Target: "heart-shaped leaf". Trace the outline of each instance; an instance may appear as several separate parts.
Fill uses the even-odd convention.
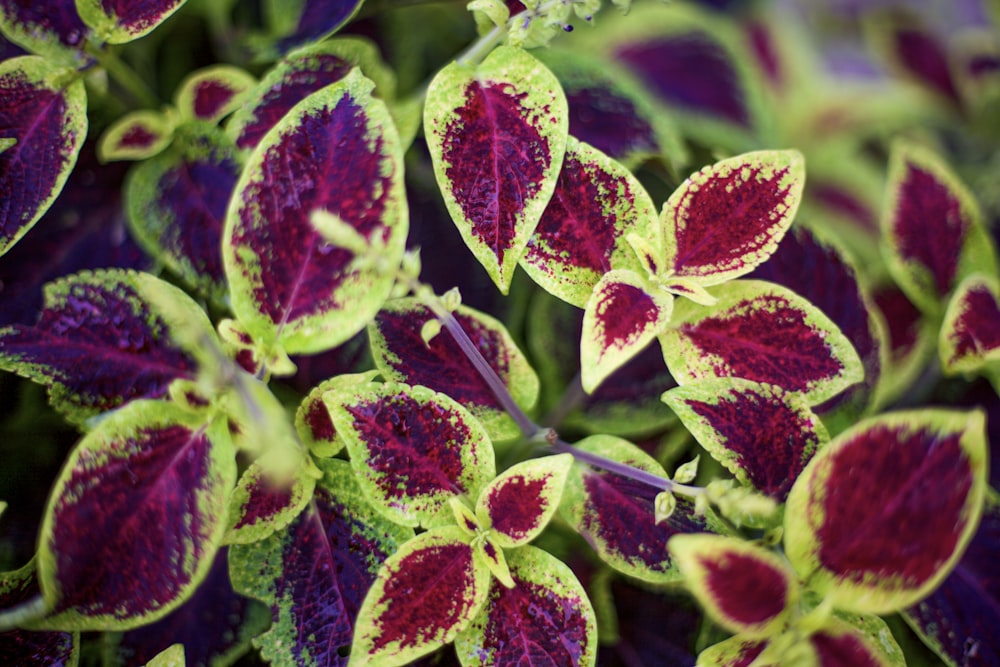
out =
[[[257,460],[251,464],[242,474],[231,496],[228,517],[228,527],[223,541],[228,544],[245,544],[259,541],[290,524],[312,499],[318,473],[312,463],[305,463],[294,470],[291,479],[276,479],[269,471],[282,463]],[[278,456],[285,454],[279,448],[264,456]]]
[[[81,272],[46,286],[46,306],[35,326],[14,325],[0,330],[0,366],[47,386],[53,405],[75,423],[82,424],[87,418],[137,398],[157,398],[165,396],[170,383],[177,378],[194,380],[197,372],[196,353],[185,340],[213,341],[216,337],[204,311],[180,290],[148,274],[121,270]]]
[[[15,629],[0,632],[0,654],[8,664],[23,667],[48,667],[54,665],[76,665],[79,658],[80,633],[63,631],[40,632],[28,630]],[[11,609],[40,595],[36,577],[36,564],[33,560],[16,571],[0,573],[0,609]]]
[[[986,487],[985,419],[982,412],[965,413],[926,408],[918,412],[900,412],[872,418],[839,435],[815,456],[790,491],[785,514],[785,547],[790,562],[810,587],[833,600],[838,608],[870,613],[887,613],[911,605],[926,596],[947,576],[963,553],[978,524]]]
[[[465,666],[480,665],[487,667],[506,665],[568,665],[583,667],[593,666],[596,662],[597,624],[590,602],[584,589],[568,566],[543,550],[528,546],[511,552],[508,561],[514,586],[507,587],[494,580],[490,586],[486,602],[481,611],[454,641],[460,663]]]
[[[436,177],[449,212],[469,248],[504,295],[508,292],[513,272],[555,188],[566,145],[568,114],[565,97],[555,76],[525,51],[512,47],[498,47],[476,68],[452,62],[435,76],[428,89],[424,115],[424,127]]]
[[[96,35],[104,41],[116,44],[130,42],[149,33],[184,4],[185,0],[146,0],[142,2],[135,2],[131,0],[76,0],[76,8],[84,22],[93,29]]]
[[[253,149],[266,133],[272,127],[304,97],[344,78],[353,67],[359,67],[364,74],[375,83],[375,92],[382,98],[391,98],[395,88],[394,77],[381,60],[376,46],[371,42],[355,37],[343,37],[308,46],[291,53],[275,65],[247,95],[249,102],[236,110],[227,125],[227,132],[241,150]]]
[[[672,326],[660,338],[664,358],[671,373],[681,385],[704,379],[718,377],[738,377],[779,386],[788,391],[802,394],[810,405],[823,402],[863,378],[863,366],[851,343],[821,311],[789,289],[761,281],[741,280],[718,290],[719,300],[713,307],[705,308],[684,299],[678,300],[674,310]]]
[[[215,65],[192,72],[180,84],[175,95],[175,106],[183,119],[214,123],[241,106],[248,96],[248,92],[256,85],[256,80],[244,70],[228,65]]]
[[[494,475],[495,466],[492,446],[486,432],[473,416],[453,399],[422,386],[388,383],[327,393],[324,397],[337,433],[345,442],[360,485],[375,508],[392,520],[407,526],[427,526],[450,522],[452,517],[449,500],[459,496],[477,497],[483,487]]]
[[[826,429],[801,396],[789,393],[776,386],[761,384],[737,378],[725,378],[701,381],[668,391],[663,398],[699,443],[740,481],[781,502],[785,501],[793,483],[817,450],[829,440]]]
[[[801,199],[805,178],[804,158],[796,150],[750,152],[717,162],[692,175],[675,191],[664,205],[661,215],[667,260],[664,275],[688,278],[702,286],[716,285],[748,273],[769,258],[791,224]]]
[[[399,299],[387,303],[368,328],[374,362],[386,378],[402,381],[412,385],[423,385],[448,395],[460,403],[481,421],[493,440],[506,440],[521,435],[518,426],[507,413],[468,357],[447,330],[441,330],[427,342],[421,334],[428,322],[437,320],[431,310],[415,299]],[[475,346],[504,383],[517,404],[526,411],[533,408],[538,398],[539,382],[534,371],[502,323],[490,316],[460,305],[452,314]]]
[[[636,178],[624,167],[588,145],[569,137],[563,163],[554,192],[529,242],[521,264],[534,281],[550,293],[578,307],[584,307],[601,277],[612,269],[629,269],[638,272],[644,270],[626,237],[628,233],[651,239],[658,223],[653,202]]]
[[[947,309],[939,338],[939,351],[943,369],[950,374],[974,372],[986,364],[1000,359],[1000,281],[981,274],[974,274],[962,282],[956,290]]]
[[[341,28],[355,15],[362,4],[363,0],[300,0],[292,5],[282,0],[268,0],[265,4],[268,16],[271,20],[272,34],[259,43],[257,57],[262,60],[271,60],[300,46],[321,41]]]
[[[69,66],[81,66],[92,60],[84,51],[84,45],[91,36],[91,30],[81,19],[74,0],[50,0],[44,3],[26,2],[19,0],[0,0],[0,28],[4,37],[32,52],[48,57],[54,62],[62,62]]]
[[[143,160],[159,154],[167,148],[173,140],[175,127],[174,120],[159,111],[145,110],[131,111],[119,118],[108,127],[101,136],[98,146],[98,157],[103,162],[126,160]]]
[[[101,421],[74,449],[52,491],[39,537],[38,575],[44,597],[54,615],[44,620],[43,627],[98,629],[127,629],[148,623],[165,615],[190,596],[208,573],[225,529],[228,498],[237,476],[233,447],[224,418],[207,425],[194,421],[192,413],[167,402],[137,400]]]
[[[271,664],[282,667],[346,667],[359,610],[381,564],[413,535],[412,531],[390,522],[373,510],[356,484],[354,473],[345,461],[318,460],[324,476],[317,486],[313,502],[291,525],[258,543],[230,547],[230,571],[235,590],[269,605],[273,621],[271,629],[255,640],[263,658]]]
[[[604,562],[619,571],[644,581],[659,583],[679,581],[680,575],[667,549],[667,541],[676,533],[718,532],[718,528],[705,517],[696,513],[693,503],[686,498],[679,498],[677,508],[670,518],[659,524],[655,522],[654,499],[660,489],[610,472],[593,470],[583,464],[576,464],[569,475],[560,510],[572,526],[584,536]],[[668,476],[657,462],[631,443],[611,436],[598,435],[586,438],[575,446],[579,449],[603,456],[664,478]]]
[[[890,155],[887,201],[882,220],[888,267],[896,281],[912,302],[927,313],[940,315],[946,297],[963,278],[976,271],[992,274],[997,273],[997,258],[992,242],[983,227],[980,211],[972,195],[940,157],[925,149],[904,143],[896,143]]]
[[[223,245],[224,264],[231,290],[233,311],[256,339],[269,346],[277,345],[290,353],[323,351],[346,341],[370,321],[389,294],[395,278],[392,269],[356,265],[356,252],[327,241],[312,223],[314,211],[326,211],[364,240],[388,268],[402,259],[408,222],[403,185],[402,149],[384,103],[371,97],[373,84],[354,70],[347,77],[307,97],[281,120],[255,148],[236,187],[227,216]]]
[[[798,602],[799,593],[797,580],[780,555],[740,539],[723,536],[690,534],[671,537],[668,547],[685,579],[685,584],[716,623],[746,638],[765,638],[777,633]]]
[[[403,665],[453,640],[460,631],[469,624],[486,602],[490,581],[490,569],[475,557],[465,535],[458,527],[436,528],[421,534],[406,543],[384,563],[360,610],[352,646],[351,665],[381,667]]]
[[[478,498],[476,512],[480,524],[491,528],[500,547],[509,548],[520,546],[532,541],[545,527],[559,505],[566,479],[572,464],[572,458],[568,453],[520,462],[512,466],[487,485]]]
[[[41,57],[25,56],[0,62],[0,140],[15,140],[13,144],[0,151],[0,192],[5,193],[0,209],[0,256],[11,248],[38,220],[51,205],[64,186],[76,162],[88,128],[86,94],[82,80],[71,70],[53,65]]]

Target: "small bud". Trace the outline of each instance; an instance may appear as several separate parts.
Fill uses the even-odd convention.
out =
[[[700,457],[700,455],[696,455],[696,457],[692,460],[683,464],[676,469],[673,479],[676,482],[680,484],[687,484],[694,480],[697,474]]]
[[[669,491],[662,491],[655,497],[654,504],[654,521],[657,525],[670,518],[676,509],[677,505],[677,500],[673,493]]]
[[[440,321],[436,319],[431,319],[425,322],[421,329],[421,337],[427,347],[429,347],[432,340],[440,333],[442,326]]]
[[[453,287],[443,294],[441,298],[442,305],[450,312],[454,312],[461,304],[461,300],[462,300],[460,291],[457,287]]]

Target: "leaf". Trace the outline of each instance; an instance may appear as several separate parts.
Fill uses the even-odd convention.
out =
[[[165,396],[170,382],[179,378],[194,380],[197,372],[196,351],[182,341],[215,339],[205,312],[180,290],[148,274],[118,270],[82,272],[46,285],[45,307],[36,326],[15,325],[0,329],[0,366],[48,387],[51,403],[75,424],[82,424],[90,417],[138,398],[159,398]],[[162,309],[164,302],[172,308],[170,314]]]
[[[410,540],[386,561],[362,605],[353,642],[350,665],[370,665],[382,667],[405,664],[453,640],[460,631],[469,624],[486,602],[490,580],[490,570],[473,556],[473,550],[459,528],[451,526],[432,529]]]
[[[727,468],[741,483],[749,485],[780,502],[784,502],[795,480],[816,451],[829,440],[826,428],[801,396],[787,393],[777,386],[757,383],[737,378],[722,378],[705,380],[667,391],[662,397],[702,447]]]
[[[38,574],[44,598],[54,614],[43,621],[45,627],[94,630],[127,629],[155,621],[185,601],[207,575],[225,529],[226,506],[236,475],[233,448],[225,421],[220,419],[208,425],[195,422],[190,412],[160,401],[136,401],[107,417],[79,443],[70,456],[53,489],[39,535]]]
[[[736,635],[706,648],[698,655],[697,662],[698,667],[750,667],[758,656],[765,650],[767,643],[763,641],[752,639],[748,639],[740,635]]]
[[[515,586],[507,588],[494,581],[490,586],[486,602],[479,613],[455,640],[456,651],[462,666],[481,665],[485,667],[505,665],[555,665],[592,666],[596,664],[597,641],[597,625],[593,610],[585,591],[570,568],[557,558],[540,549],[528,546],[510,552],[508,561]]]
[[[667,550],[667,540],[676,533],[717,532],[717,527],[704,516],[697,515],[693,503],[687,498],[679,498],[677,510],[663,523],[655,524],[654,500],[660,489],[610,472],[595,470],[578,463],[569,475],[560,510],[570,525],[584,536],[604,562],[620,572],[649,583],[666,583],[680,580],[680,575]],[[610,436],[591,436],[576,444],[577,449],[603,456],[666,479],[667,475],[655,460],[629,442]]]
[[[841,609],[870,613],[886,613],[912,605],[934,590],[953,568],[972,537],[980,517],[986,485],[985,417],[980,411],[966,413],[939,409],[924,409],[918,412],[899,412],[867,420],[838,436],[814,457],[791,489],[785,514],[785,547],[789,560],[808,585]]]
[[[558,507],[566,480],[572,464],[572,457],[567,453],[519,462],[507,469],[483,489],[476,504],[476,514],[482,526],[491,528],[499,546],[505,548],[517,547],[532,541],[546,526]]]
[[[185,0],[147,0],[143,2],[136,2],[129,0],[76,0],[76,8],[84,22],[93,29],[97,36],[104,41],[114,44],[127,43],[146,35],[152,31],[184,4]]]
[[[344,667],[361,604],[382,563],[413,535],[412,531],[392,523],[373,510],[354,480],[354,474],[347,462],[335,460],[318,460],[324,476],[317,486],[313,502],[291,525],[258,543],[232,546],[229,554],[230,572],[235,590],[270,606],[273,621],[271,629],[257,638],[254,643],[261,651],[261,657],[277,667]]]
[[[186,667],[185,645],[178,643],[172,645],[165,649],[154,657],[147,663],[146,667]]]
[[[626,239],[627,232],[651,239],[658,222],[652,201],[639,182],[627,169],[590,146],[570,137],[555,190],[527,246],[521,265],[535,282],[551,294],[578,307],[584,307],[601,277],[612,269],[627,269],[639,272],[644,270]]]
[[[388,296],[394,280],[392,266],[402,259],[408,222],[403,187],[402,151],[384,103],[370,97],[373,84],[354,71],[344,79],[310,95],[285,116],[255,148],[238,183],[229,208],[223,239],[224,268],[231,288],[233,310],[254,337],[269,345],[278,344],[290,353],[322,351],[347,341],[371,319]],[[355,267],[355,253],[326,242],[310,221],[314,210],[327,211],[360,233],[377,251],[386,269]]]
[[[727,629],[749,639],[770,637],[779,631],[798,604],[799,592],[797,581],[780,555],[739,539],[724,536],[687,534],[673,536],[668,543],[670,553],[683,575],[688,588],[715,622]]]
[[[999,280],[975,273],[963,281],[957,288],[947,308],[939,338],[939,352],[943,369],[948,374],[975,372],[988,363],[1000,359],[1000,287]]]
[[[174,137],[175,123],[172,118],[158,111],[146,110],[139,110],[126,113],[111,124],[100,137],[97,150],[100,161],[105,162],[124,160],[143,160],[160,154],[170,145]]]
[[[873,22],[873,44],[885,59],[893,72],[913,81],[928,89],[954,109],[961,109],[962,99],[953,73],[954,67],[946,42],[913,14],[906,13],[895,16],[888,12]]]
[[[833,619],[826,626],[811,636],[809,640],[821,665],[825,667],[855,667],[863,665],[874,667],[888,667],[892,665],[906,665],[905,661],[891,659],[903,657],[895,642],[883,641],[878,643],[858,630],[839,620]],[[895,650],[891,653],[886,652],[887,645]]]
[[[580,347],[581,380],[584,391],[592,393],[604,379],[635,356],[653,340],[667,329],[674,307],[674,299],[669,293],[653,288],[639,274],[625,270],[615,270],[604,275],[595,287],[584,313]]]
[[[175,105],[183,119],[214,123],[242,106],[250,91],[256,84],[256,80],[243,69],[227,65],[214,65],[190,73],[180,84],[175,95]]]
[[[671,373],[681,385],[704,379],[719,377],[738,377],[779,386],[787,391],[801,394],[810,405],[821,403],[863,378],[863,366],[850,342],[825,315],[814,306],[787,288],[760,281],[743,280],[727,285],[715,307],[705,308],[682,299],[675,306],[672,326],[660,338],[664,358]]]
[[[179,275],[199,292],[217,303],[224,303],[228,293],[220,248],[227,207],[241,170],[235,151],[219,132],[206,132],[182,142],[182,146],[136,165],[130,172],[125,188],[126,203],[130,228],[136,238],[149,253]]]
[[[301,46],[320,41],[336,32],[355,16],[364,0],[297,0],[293,3],[289,3],[284,0],[268,0],[264,5],[274,24],[273,36],[259,45],[258,59],[271,59]]]
[[[449,504],[451,498],[463,495],[475,498],[482,488],[494,475],[494,457],[490,441],[484,429],[463,407],[448,397],[421,386],[387,383],[365,387],[353,387],[325,394],[324,398],[336,431],[344,440],[361,488],[375,508],[388,518],[402,525],[426,527],[450,522],[452,514]]]
[[[375,364],[387,379],[399,380],[412,385],[423,385],[447,395],[459,402],[481,421],[493,440],[507,440],[521,435],[518,426],[502,407],[495,395],[450,333],[443,330],[427,344],[421,336],[424,325],[435,318],[431,310],[416,299],[399,299],[388,302],[367,328]],[[534,371],[502,323],[488,315],[460,305],[452,314],[475,346],[504,383],[516,403],[524,410],[530,410],[536,403],[539,390],[539,381]]]
[[[223,539],[226,544],[245,544],[260,541],[274,532],[283,528],[293,521],[311,500],[319,473],[308,458],[294,470],[292,479],[276,479],[269,471],[281,463],[267,463],[266,457],[281,456],[284,452],[272,449],[263,460],[255,461],[242,473],[230,499],[226,534]]]
[[[890,154],[887,201],[882,218],[882,225],[887,265],[894,279],[910,300],[922,310],[930,314],[940,314],[944,300],[960,280],[976,271],[992,274],[997,272],[996,252],[983,226],[979,209],[973,196],[940,157],[929,151],[915,145],[895,143]]]
[[[661,213],[667,260],[664,275],[691,278],[697,284],[708,286],[718,284],[748,273],[771,256],[791,224],[801,199],[805,178],[804,158],[797,150],[749,152],[715,163],[690,176],[667,200]]]
[[[90,29],[81,19],[76,8],[75,0],[49,0],[45,3],[25,2],[18,0],[0,0],[0,28],[4,37],[32,52],[47,57],[52,61],[75,67],[85,65],[93,60],[84,52],[84,45],[92,36]]]
[[[395,84],[393,74],[382,62],[376,46],[369,41],[356,37],[340,37],[332,40],[306,46],[289,54],[275,65],[247,95],[248,102],[236,110],[227,125],[227,132],[239,149],[246,150],[254,148],[266,133],[272,127],[304,97],[344,78],[355,65],[375,83],[375,93],[384,98],[390,98],[394,92]]]
[[[0,632],[0,654],[7,664],[22,667],[49,667],[53,665],[75,666],[79,658],[80,637],[78,632],[59,631],[41,632],[29,630],[14,629]],[[9,610],[20,604],[27,603],[40,594],[36,578],[36,561],[32,560],[26,566],[14,571],[0,573],[0,609]]]
[[[5,193],[0,205],[0,255],[6,253],[39,219],[60,193],[74,167],[88,129],[86,93],[83,82],[70,70],[50,64],[41,57],[24,56],[0,62],[0,137],[15,139],[17,143],[0,153],[0,192]]]
[[[566,100],[556,78],[527,52],[511,47],[498,47],[476,68],[452,62],[435,76],[428,89],[424,115],[425,133],[436,177],[449,212],[465,242],[503,294],[508,293],[515,268],[555,188],[565,149],[568,119]]]
[[[1000,547],[1000,497],[995,490],[987,491],[981,523],[966,551],[951,573],[934,592],[914,606],[903,610],[903,618],[939,656],[952,665],[974,664],[994,667],[1000,663],[1000,647],[995,629],[1000,621],[1000,573],[995,566],[996,556]]]
[[[315,457],[329,458],[339,453],[344,446],[343,439],[337,435],[324,399],[325,393],[352,388],[361,388],[374,381],[378,371],[370,371],[362,373],[336,375],[315,386],[300,404],[295,415],[295,427],[300,440]]]

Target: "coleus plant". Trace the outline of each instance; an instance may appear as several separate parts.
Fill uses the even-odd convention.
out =
[[[72,427],[46,501],[36,508],[3,486],[0,523],[41,515],[26,558],[0,557],[0,654],[8,664],[284,664],[290,665],[523,664],[897,665],[922,655],[913,634],[949,665],[997,664],[995,572],[1000,501],[990,481],[986,408],[920,407],[940,383],[935,375],[999,377],[1000,291],[996,253],[977,197],[942,152],[908,137],[885,143],[885,202],[864,235],[808,219],[864,210],[864,198],[835,179],[810,192],[814,160],[821,179],[834,173],[813,137],[787,138],[839,109],[793,101],[797,49],[764,9],[738,18],[687,7],[643,8],[585,32],[601,4],[476,1],[454,13],[467,27],[466,49],[438,57],[425,82],[403,81],[405,51],[390,69],[377,48],[435,49],[433,26],[417,37],[402,10],[385,6],[386,24],[350,23],[361,3],[52,2],[44,8],[0,0],[2,35],[27,52],[0,62],[0,270],[25,292],[45,282],[36,319],[4,315],[0,361],[22,408],[4,419],[29,434],[58,418]],[[96,224],[100,243],[128,235],[154,260],[97,264],[40,254],[84,190],[106,182],[117,212]],[[226,58],[146,81],[133,70],[192,24],[209,34]],[[884,21],[902,60],[957,102],[958,85],[941,87],[940,69],[915,67],[913,28]],[[131,162],[126,178],[96,180],[89,153],[106,163]],[[24,469],[30,437],[2,450],[11,470]],[[854,258],[864,244],[879,246],[885,262],[868,268]],[[649,630],[637,608],[661,609],[672,625]],[[453,265],[464,269],[439,286],[425,276]],[[899,130],[913,119],[902,110],[889,117]],[[981,75],[969,95],[993,91]],[[679,583],[704,611],[675,595]],[[620,416],[588,420],[587,409]],[[448,25],[431,11],[428,26]]]

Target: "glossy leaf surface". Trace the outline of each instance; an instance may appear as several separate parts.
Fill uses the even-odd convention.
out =
[[[37,569],[44,598],[56,615],[44,621],[52,627],[90,629],[129,629],[158,619],[187,599],[208,573],[225,529],[226,508],[236,473],[232,443],[224,420],[208,425],[192,422],[192,414],[165,401],[136,401],[111,415],[85,436],[69,458],[53,490],[42,525]],[[94,507],[101,507],[100,516],[94,516]]]
[[[193,72],[186,77],[179,86],[175,98],[175,105],[183,118],[210,123],[215,123],[242,105],[250,89],[256,84],[256,80],[247,72],[236,67],[225,65],[215,65]]]
[[[759,281],[743,280],[718,289],[719,301],[710,308],[700,307],[685,299],[679,299],[674,309],[673,326],[660,337],[665,362],[680,385],[712,377],[741,377],[752,381],[777,385],[790,392],[801,393],[809,404],[821,403],[863,378],[863,366],[850,342],[822,312],[792,291],[774,284]]]
[[[486,603],[471,623],[455,640],[455,648],[460,662],[465,666],[481,665],[485,667],[507,665],[567,665],[586,667],[595,665],[597,644],[597,626],[592,607],[585,591],[570,568],[561,561],[541,549],[527,546],[511,552],[508,559],[514,586],[509,588],[494,580],[490,585]]]
[[[51,205],[64,186],[75,164],[88,129],[86,94],[83,83],[69,70],[55,66],[40,57],[26,56],[0,62],[0,140],[13,140],[17,142],[0,152],[0,192],[3,204],[0,208],[0,256],[11,248],[38,220]]]
[[[413,535],[411,531],[390,522],[373,510],[354,481],[354,474],[345,461],[319,460],[324,476],[309,507],[288,527],[257,543],[231,547],[229,557],[234,588],[239,592],[262,601],[270,607],[273,623],[271,629],[255,640],[263,658],[272,664],[284,667],[342,667],[347,664],[358,610],[382,563]]]
[[[514,270],[554,190],[565,150],[568,119],[566,99],[556,78],[527,52],[507,46],[495,49],[476,69],[455,62],[441,70],[430,83],[424,115],[424,127],[436,177],[450,214],[467,245],[502,292],[507,294]]]
[[[340,81],[309,96],[284,117],[258,145],[249,158],[230,205],[223,237],[224,266],[231,290],[233,310],[255,338],[267,344],[278,344],[288,352],[317,352],[345,342],[368,322],[388,296],[393,280],[392,273],[354,266],[355,252],[327,241],[310,222],[314,210],[326,211],[378,249],[382,262],[401,260],[408,222],[402,182],[402,150],[384,103],[371,97],[372,83],[355,72]]]
[[[491,390],[449,332],[443,328],[427,343],[421,335],[424,325],[435,318],[432,311],[414,299],[400,299],[388,303],[377,315],[368,329],[375,364],[387,378],[400,380],[412,385],[423,385],[448,395],[460,403],[482,422],[493,439],[509,439],[520,434],[518,427],[503,409]],[[530,410],[537,400],[539,388],[538,378],[502,323],[492,317],[461,305],[452,314],[474,345],[505,384],[517,404],[524,410]]]
[[[557,509],[573,459],[567,453],[520,462],[510,467],[487,485],[480,495],[476,505],[476,512],[480,523],[494,531],[497,542],[501,547],[510,548],[527,544],[541,532]]]
[[[17,629],[0,632],[0,654],[7,664],[26,667],[73,666],[77,665],[79,654],[79,634],[62,631],[41,632]],[[20,604],[26,603],[39,594],[36,573],[35,560],[15,571],[0,573],[0,609],[11,609]]]
[[[976,274],[963,281],[958,287],[947,309],[939,338],[939,352],[944,370],[951,374],[977,370],[987,363],[1000,359],[1000,286],[995,278],[991,279],[981,274]]]
[[[829,440],[826,428],[800,396],[788,393],[773,385],[760,384],[736,378],[700,381],[670,390],[662,397],[703,447],[740,481],[781,502],[786,499],[793,483],[818,448]]]
[[[405,664],[453,640],[460,631],[469,624],[486,602],[490,583],[490,572],[486,565],[473,557],[473,550],[464,534],[456,527],[441,527],[422,533],[405,544],[384,563],[359,613],[357,630],[352,645],[351,665],[393,666]]]
[[[123,43],[132,41],[149,33],[184,4],[185,0],[143,0],[138,2],[133,0],[76,0],[76,8],[84,22],[88,24],[101,39],[110,43]]]
[[[169,385],[175,378],[194,380],[197,370],[194,352],[175,340],[182,327],[188,339],[214,340],[214,334],[203,310],[181,291],[148,274],[114,270],[78,273],[46,287],[46,306],[35,326],[14,325],[0,330],[0,366],[48,386],[52,403],[69,418],[78,424],[92,416],[138,398],[156,398],[165,396]],[[162,312],[157,299],[165,299],[173,313]],[[178,314],[183,315],[183,321],[174,318]]]
[[[494,475],[495,466],[492,445],[484,429],[463,407],[450,398],[425,387],[387,383],[329,393],[324,397],[337,432],[344,440],[361,487],[373,505],[388,518],[406,526],[427,526],[450,522],[452,514],[448,503],[452,497],[464,495],[475,498],[482,488]]]
[[[985,419],[982,413],[925,409],[918,412],[893,413],[868,420],[841,434],[816,455],[793,486],[785,514],[785,545],[790,562],[811,587],[833,599],[838,608],[871,613],[885,613],[911,605],[931,592],[949,573],[965,549],[979,521],[986,487]]]
[[[82,21],[76,8],[75,0],[53,0],[44,3],[24,2],[17,0],[0,0],[0,25],[4,36],[30,51],[70,65],[82,65],[91,59],[85,54],[83,47],[91,32],[89,27]]]

